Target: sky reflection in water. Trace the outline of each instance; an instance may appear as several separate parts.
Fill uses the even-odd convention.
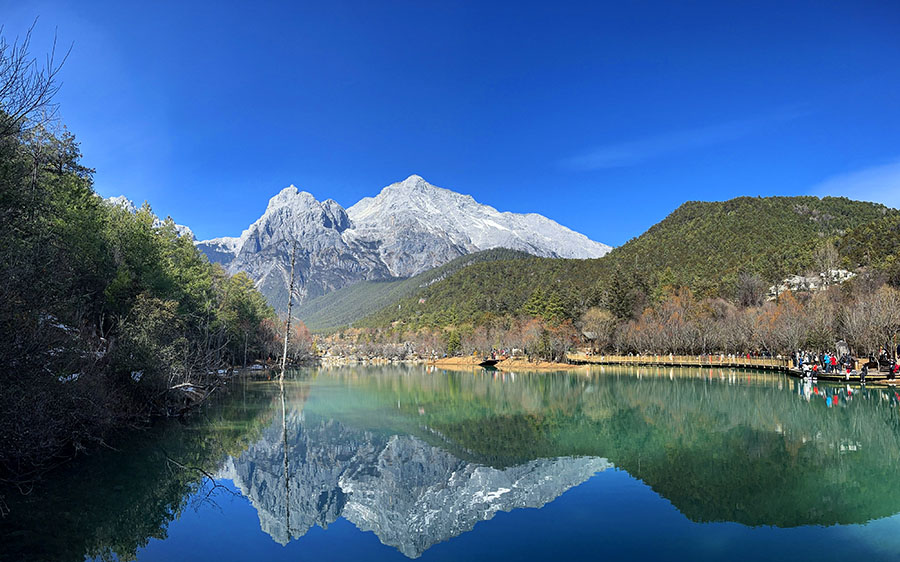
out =
[[[569,559],[754,560],[763,558],[836,560],[854,556],[893,560],[900,551],[900,493],[893,482],[900,455],[896,393],[806,384],[780,376],[728,371],[617,368],[587,373],[515,374],[436,371],[402,367],[361,367],[297,372],[284,386],[284,413],[278,384],[264,381],[246,383],[192,425],[149,437],[133,450],[102,456],[109,473],[129,471],[132,484],[122,488],[101,472],[93,482],[87,514],[107,510],[96,522],[64,532],[72,554],[118,552],[122,558],[224,560],[345,560]],[[59,486],[51,501],[26,504],[25,537],[41,537],[27,520],[40,521],[39,506],[57,509],[71,501]],[[190,466],[206,466],[224,487],[211,491],[209,481],[172,469],[165,456]],[[132,468],[168,464],[165,472],[142,474]],[[145,528],[120,522],[129,518],[157,522]],[[57,479],[83,477],[84,466]],[[154,505],[167,505],[160,514],[147,515]],[[120,523],[110,524],[111,511]]]

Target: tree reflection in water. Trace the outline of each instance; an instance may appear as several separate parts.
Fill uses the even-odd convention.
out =
[[[284,410],[277,383],[250,383],[188,426],[169,426],[129,442],[120,453],[97,454],[60,474],[26,499],[7,495],[13,513],[4,524],[4,544],[43,549],[46,558],[69,559],[114,552],[127,559],[152,537],[165,538],[166,527],[197,494],[204,478],[185,470],[173,470],[160,455],[160,443],[172,457],[234,481],[256,508],[262,528],[281,544],[304,535],[313,525],[325,528],[341,516],[412,558],[503,510],[541,506],[612,464],[644,482],[695,522],[727,521],[784,527],[861,523],[900,512],[900,494],[891,483],[900,455],[896,393],[807,384],[777,375],[694,369],[608,368],[587,373],[550,373],[424,372],[423,368],[363,367],[305,371],[285,381]],[[58,541],[45,536],[40,522],[53,517]]]

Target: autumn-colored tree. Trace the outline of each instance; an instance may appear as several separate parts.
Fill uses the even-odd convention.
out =
[[[618,322],[614,315],[607,310],[599,307],[591,307],[581,316],[581,324],[584,335],[590,342],[592,350],[606,349],[612,341]]]

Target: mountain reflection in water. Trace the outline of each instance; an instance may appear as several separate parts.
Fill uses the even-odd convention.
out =
[[[122,559],[136,558],[152,536],[165,541],[167,527],[176,525],[187,504],[209,492],[201,475],[171,470],[164,457],[188,458],[222,482],[230,481],[255,509],[261,529],[281,545],[343,519],[411,558],[423,556],[432,546],[465,533],[502,511],[541,507],[614,465],[669,501],[684,517],[696,523],[725,522],[786,528],[864,523],[900,513],[900,493],[892,483],[900,456],[896,392],[807,384],[778,375],[695,369],[614,368],[577,373],[426,372],[422,367],[346,367],[295,372],[285,383],[283,397],[276,382],[247,382],[187,427],[174,429],[120,453],[105,453],[61,473],[28,500],[12,499],[3,538],[17,552],[47,551],[46,560],[117,554]],[[61,520],[66,549],[56,550],[36,529],[48,511],[71,511],[73,501],[82,507],[78,518]],[[89,470],[95,477],[71,492],[71,482]],[[132,481],[125,489],[115,480],[124,467]],[[619,530],[611,527],[594,540],[614,540]],[[167,506],[161,512],[148,514],[151,505]],[[131,517],[142,525],[123,525]]]
[[[288,470],[286,487],[280,423],[266,429],[262,438],[237,459],[229,459],[219,475],[232,480],[258,511],[262,529],[281,544],[302,536],[315,525],[325,528],[342,516],[363,531],[373,531],[383,543],[393,546],[409,557],[418,557],[430,546],[470,530],[476,522],[489,519],[497,512],[523,507],[540,507],[570,488],[611,466],[606,460],[593,457],[538,459],[516,466],[500,469],[465,461],[416,437],[353,429],[334,421],[306,422],[301,412],[293,410],[287,419]]]

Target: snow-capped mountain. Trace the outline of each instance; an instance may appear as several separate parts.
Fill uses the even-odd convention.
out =
[[[320,202],[310,194],[290,185],[271,199],[263,215],[238,237],[226,237],[197,242],[198,247],[213,261],[221,263],[231,272],[244,271],[256,281],[260,289],[277,309],[285,309],[292,248],[296,240],[295,284],[301,301],[361,280],[410,276],[443,264],[464,254],[500,247],[522,250],[539,256],[575,258],[597,258],[608,252],[611,247],[591,240],[540,215],[503,212],[477,202],[470,196],[433,186],[416,174],[401,182],[385,187],[377,197],[363,199],[347,210],[331,199]]]
[[[138,209],[134,202],[123,195],[111,197],[104,200],[107,204],[120,207],[133,214],[137,213]],[[174,227],[178,236],[187,236],[193,240],[195,238],[193,232],[189,227],[175,223]],[[156,217],[154,220],[153,226],[157,228],[163,225],[163,221]]]
[[[308,296],[314,297],[360,280],[390,277],[390,273],[375,252],[350,240],[344,240],[343,233],[352,226],[346,211],[336,202],[330,199],[320,202],[310,194],[290,185],[271,199],[263,215],[237,238],[219,238],[196,243],[213,261],[221,263],[231,272],[243,271],[256,281],[261,291],[276,309],[286,308],[291,256],[296,241],[295,284],[300,303]]]
[[[469,531],[479,522],[492,519],[498,512],[541,507],[598,473],[614,466],[606,459],[595,457],[564,457],[532,460],[516,466],[497,468],[461,459],[412,435],[393,435],[350,428],[334,420],[309,422],[296,410],[288,415],[283,427],[280,415],[263,431],[261,438],[237,458],[228,458],[216,477],[231,480],[257,511],[261,529],[282,545],[305,535],[314,526],[326,528],[342,516],[362,531],[373,531],[382,543],[394,547],[409,558],[418,558],[433,545]]]
[[[465,254],[498,247],[520,250],[543,257],[578,258],[595,258],[603,256],[612,249],[608,246],[594,241],[539,214],[520,214],[498,211],[492,207],[477,203],[472,196],[433,186],[416,174],[403,181],[386,186],[375,198],[364,198],[347,210],[353,225],[345,237],[377,246],[380,257],[394,276],[411,276]]]

